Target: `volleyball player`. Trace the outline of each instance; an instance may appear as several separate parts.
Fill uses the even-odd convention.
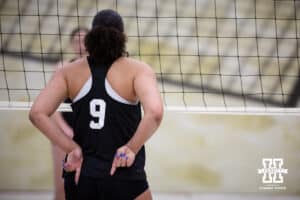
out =
[[[145,162],[145,153],[144,144],[157,129],[161,121],[163,113],[163,107],[154,72],[147,64],[125,56],[125,48],[126,38],[121,16],[113,10],[103,10],[94,17],[91,31],[86,35],[85,43],[89,56],[79,59],[56,72],[45,88],[41,92],[32,106],[29,117],[34,125],[55,144],[64,150],[69,156],[64,166],[66,170],[76,172],[75,178],[77,183],[77,199],[120,199],[124,200],[135,199],[152,199],[144,168]],[[63,134],[59,128],[49,118],[63,100],[68,97],[72,100],[72,106],[74,113],[74,140]],[[142,118],[140,104],[145,112]]]
[[[63,181],[62,176],[62,161],[65,157],[65,153],[57,146],[52,144],[52,149],[54,173],[54,190],[55,188],[54,200],[75,199],[71,196],[75,194],[75,184],[73,180],[73,173],[69,173],[63,172],[63,176],[65,181]],[[72,49],[75,56],[74,58],[67,62],[62,62],[58,63],[56,68],[58,69],[71,62],[77,59],[87,55],[84,43],[84,38],[88,31],[88,29],[84,27],[79,27],[72,30],[70,37],[70,44]],[[73,122],[73,112],[55,112],[52,116],[52,118],[62,130],[64,134],[68,135],[71,138],[73,138],[72,122]],[[71,103],[71,100],[69,98],[65,100],[65,103]]]

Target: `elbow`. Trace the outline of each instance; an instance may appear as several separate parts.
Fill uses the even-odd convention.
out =
[[[37,114],[37,113],[32,107],[31,109],[28,116],[30,121],[31,121],[32,124],[34,124],[36,120],[35,121]]]
[[[151,117],[157,126],[159,126],[163,118],[163,112],[164,114],[163,108],[162,106],[158,106],[156,107],[155,107],[149,110],[149,112],[148,112]]]
[[[156,111],[154,115],[154,118],[158,125],[160,124],[163,118],[163,112],[164,114],[163,107],[162,107]]]
[[[41,114],[41,112],[40,112],[36,109],[35,108],[31,108],[30,112],[29,113],[29,120],[30,120],[32,124],[36,125],[40,118]]]

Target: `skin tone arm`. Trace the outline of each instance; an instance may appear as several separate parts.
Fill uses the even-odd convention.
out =
[[[65,79],[62,68],[55,73],[50,81],[47,85],[41,92],[35,101],[30,111],[29,117],[32,123],[53,143],[57,145],[64,151],[69,154],[74,149],[79,147],[71,138],[64,134],[62,130],[56,125],[54,121],[50,119],[51,114],[52,115],[67,96],[67,85]]]
[[[129,167],[133,164],[135,157],[137,153],[148,139],[152,136],[160,124],[163,114],[163,105],[158,88],[155,75],[151,69],[147,65],[147,67],[139,72],[134,80],[134,87],[136,94],[140,101],[142,105],[144,111],[144,115],[135,133],[128,143],[117,150],[116,155],[113,162],[110,174],[113,175],[118,167]]]
[[[73,136],[73,131],[72,129],[66,122],[63,118],[61,113],[56,111],[51,117],[57,124],[62,130],[65,134],[72,138]],[[56,71],[63,68],[63,66],[69,64],[66,62],[62,62],[58,63],[56,67]]]
[[[80,172],[80,167],[83,159],[81,149],[79,145],[73,141],[70,137],[63,133],[63,130],[50,118],[52,114],[56,111],[59,106],[67,96],[67,85],[65,77],[62,69],[58,69],[52,78],[36,99],[30,111],[29,116],[30,120],[52,143],[56,145],[66,153],[69,154],[67,162],[65,168],[68,171],[75,171],[75,182],[78,183]]]
[[[79,58],[87,54],[84,44],[84,39],[87,33],[87,30],[83,29],[75,33],[73,37],[72,36],[70,45],[71,43],[72,48],[77,55],[77,56],[75,59]],[[67,124],[63,118],[61,113],[59,112],[55,112],[52,116],[53,119],[64,132],[66,134],[70,137],[72,138],[73,136],[73,131],[71,127]],[[62,68],[70,62],[61,62],[56,65],[56,69],[60,69]]]
[[[61,170],[62,172],[62,162],[65,158],[66,156],[65,152],[61,150],[58,146],[57,146],[53,144],[51,145],[52,149],[53,172],[54,172],[53,176],[54,180],[54,199],[57,200],[65,200],[64,179],[62,179]],[[61,112],[55,112],[51,117],[52,120],[61,128],[64,133],[65,134],[72,138],[74,134],[72,129],[66,121],[64,120],[63,115]],[[68,63],[67,62],[60,62],[56,65],[55,69],[57,70],[64,67],[62,66]]]

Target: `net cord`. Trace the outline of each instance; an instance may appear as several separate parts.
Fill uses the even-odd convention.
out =
[[[166,105],[163,110],[167,113],[171,113],[173,112],[178,113],[201,114],[215,114],[238,115],[289,115],[300,116],[300,108],[292,108],[260,107],[209,107],[191,106],[187,107],[179,106],[168,106]],[[0,110],[24,111],[29,111],[32,106],[34,102],[29,102],[7,101],[0,101]],[[71,110],[70,104],[63,103],[59,106],[58,111],[70,112]]]

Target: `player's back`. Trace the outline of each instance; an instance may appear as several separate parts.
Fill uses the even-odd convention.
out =
[[[84,156],[84,161],[82,173],[88,176],[99,177],[108,176],[113,158],[117,148],[126,144],[134,134],[138,126],[141,119],[141,112],[140,105],[136,97],[134,90],[134,78],[142,66],[139,65],[139,62],[132,59],[122,58],[111,64],[102,64],[96,63],[95,59],[88,57],[88,66],[83,66],[80,70],[77,65],[69,67],[75,69],[67,75],[73,73],[70,79],[67,78],[71,93],[73,88],[72,81],[75,81],[74,74],[79,73],[78,76],[88,75],[87,79],[73,98],[72,106],[75,117],[73,126],[74,130],[74,139],[82,148]],[[114,175],[125,178],[136,179],[145,178],[144,166],[145,164],[145,152],[143,147],[136,156],[136,160],[132,167],[120,170]],[[81,76],[80,81],[85,80]],[[80,86],[77,81],[77,87]]]
[[[111,66],[107,73],[107,78],[113,89],[122,97],[127,100],[134,103],[137,99],[136,94],[134,90],[134,80],[138,74],[143,72],[145,70],[151,70],[149,66],[144,63],[131,58],[121,57],[114,62]],[[73,100],[80,90],[84,85],[91,75],[89,65],[86,58],[81,58],[74,62],[69,64],[65,67],[64,72],[68,85],[69,97]]]

